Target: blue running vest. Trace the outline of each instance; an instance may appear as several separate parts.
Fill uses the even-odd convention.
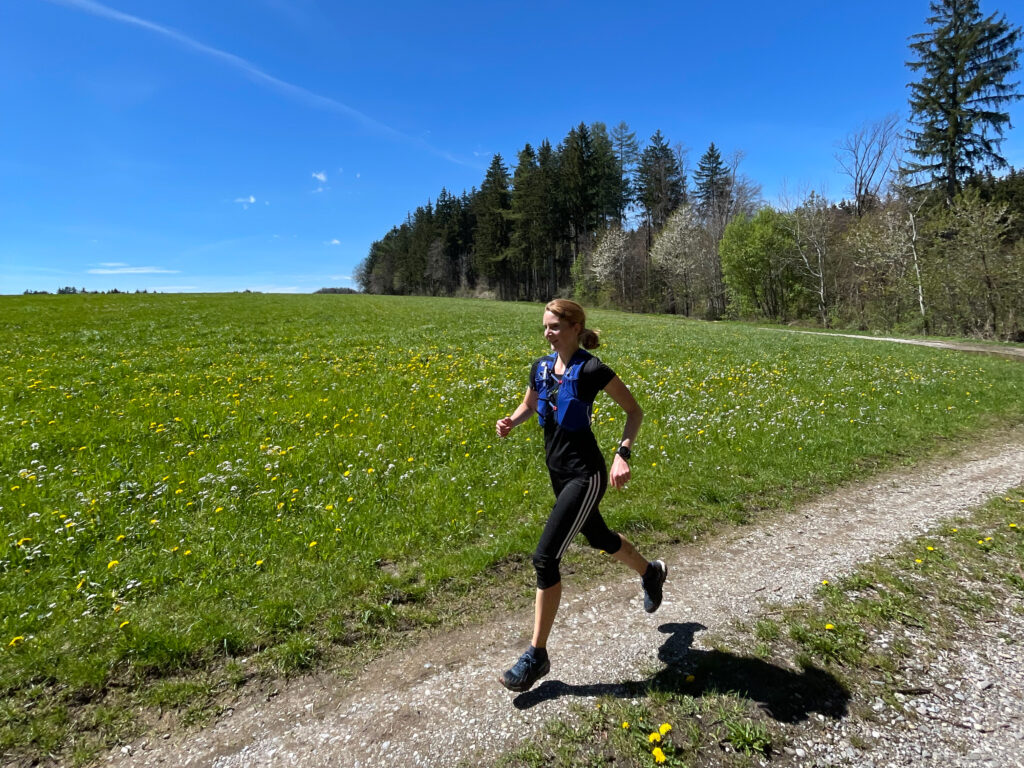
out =
[[[577,386],[579,376],[586,362],[594,356],[581,348],[572,357],[559,383],[554,374],[554,368],[557,357],[557,352],[542,358],[537,368],[536,379],[533,383],[538,395],[538,418],[541,426],[545,426],[550,418],[554,418],[554,423],[571,433],[590,428],[592,405],[578,399]]]

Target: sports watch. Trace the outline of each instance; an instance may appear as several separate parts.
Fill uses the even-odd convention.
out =
[[[625,461],[629,461],[631,457],[631,448],[628,446],[620,444],[616,451],[616,454],[622,457]]]

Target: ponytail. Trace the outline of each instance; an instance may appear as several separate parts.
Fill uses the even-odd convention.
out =
[[[599,337],[600,329],[590,329],[584,328],[579,339],[580,344],[584,349],[591,350],[598,348],[600,345]]]

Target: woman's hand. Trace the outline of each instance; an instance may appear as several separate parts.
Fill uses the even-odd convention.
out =
[[[631,479],[631,471],[626,461],[619,454],[615,454],[610,473],[610,484],[615,488],[622,488]]]
[[[500,438],[505,438],[510,433],[514,426],[513,421],[511,417],[506,417],[498,420],[496,423],[496,427],[497,433]]]

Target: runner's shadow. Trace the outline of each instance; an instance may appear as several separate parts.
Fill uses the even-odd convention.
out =
[[[675,692],[697,697],[710,693],[731,693],[753,700],[768,715],[780,722],[793,723],[806,720],[813,711],[837,720],[846,715],[849,693],[839,680],[826,671],[813,666],[795,672],[756,658],[719,651],[694,650],[692,644],[696,632],[707,628],[697,623],[668,623],[660,626],[659,631],[669,636],[659,649],[658,657],[666,667],[646,680],[584,685],[571,685],[555,680],[546,681],[534,689],[516,697],[512,704],[519,709],[528,709],[543,702],[567,696],[584,697],[610,696],[618,698],[638,698],[652,692]]]

